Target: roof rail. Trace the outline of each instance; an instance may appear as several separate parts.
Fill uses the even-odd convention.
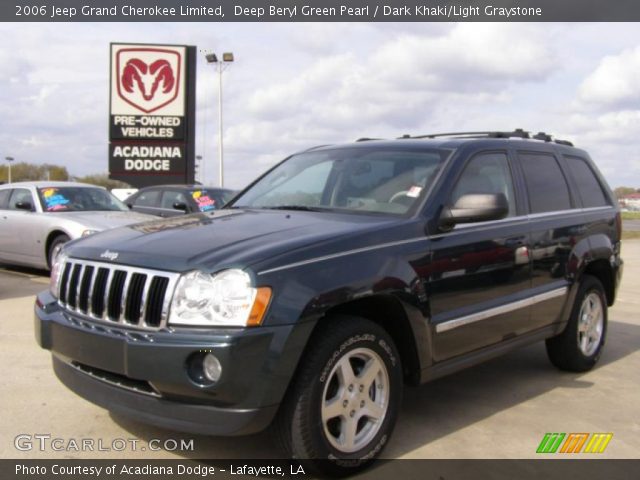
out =
[[[414,136],[405,134],[397,139],[429,139],[443,137],[484,138],[512,138],[533,139],[548,142],[553,142],[560,145],[573,146],[571,142],[564,140],[555,139],[550,135],[544,132],[540,132],[532,136],[529,132],[519,128],[512,131],[486,131],[464,132],[454,132],[429,134]]]

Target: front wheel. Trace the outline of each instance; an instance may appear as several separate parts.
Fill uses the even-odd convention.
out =
[[[377,324],[358,317],[339,316],[327,320],[313,336],[309,349],[302,361],[294,382],[281,409],[277,423],[278,433],[285,448],[292,457],[306,462],[311,468],[326,474],[341,475],[354,473],[364,468],[376,458],[388,442],[396,421],[402,393],[402,370],[398,353],[390,336]]]
[[[546,341],[547,353],[552,363],[559,369],[576,372],[582,372],[590,370],[599,360],[605,341],[607,325],[607,305],[606,298],[602,284],[597,278],[586,274],[582,280],[579,287],[569,321],[563,333]]]
[[[67,235],[61,234],[54,238],[54,239],[51,243],[48,250],[47,255],[47,264],[50,270],[51,269],[54,261],[65,243],[67,243],[70,239]]]

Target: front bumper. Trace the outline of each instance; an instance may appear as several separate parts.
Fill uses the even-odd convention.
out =
[[[308,329],[305,325],[251,328],[247,329],[177,329],[173,331],[142,332],[119,325],[87,320],[62,310],[47,291],[38,296],[35,308],[35,334],[40,347],[52,350],[54,371],[63,384],[80,396],[106,409],[161,427],[194,433],[216,435],[236,435],[254,433],[267,427],[272,420],[283,397],[307,338]],[[222,366],[222,377],[214,385],[204,385],[194,380],[189,368],[190,362],[204,351],[216,355]]]

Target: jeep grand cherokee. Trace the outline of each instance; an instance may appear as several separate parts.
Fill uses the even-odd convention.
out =
[[[586,152],[548,135],[513,131],[403,137],[394,141],[362,140],[353,144],[313,148],[285,159],[244,190],[224,209],[120,228],[69,243],[54,263],[50,290],[37,296],[35,333],[41,346],[52,351],[54,372],[69,389],[102,407],[166,428],[215,435],[249,434],[271,426],[288,453],[332,472],[354,471],[369,464],[389,441],[399,410],[403,385],[423,383],[527,344],[544,340],[552,363],[560,369],[580,372],[593,368],[602,353],[607,327],[607,307],[613,304],[622,269],[620,254],[621,219],[611,192]]]

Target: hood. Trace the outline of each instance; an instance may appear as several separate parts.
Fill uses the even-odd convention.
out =
[[[131,224],[148,221],[158,217],[127,211],[80,211],[78,212],[63,212],[51,213],[51,215],[73,221],[77,222],[87,228],[100,231]]]
[[[128,226],[99,233],[73,243],[69,248],[69,254],[74,257],[102,261],[110,257],[114,263],[171,271],[185,271],[195,269],[210,271],[233,267],[244,268],[254,263],[263,261],[291,251],[351,234],[361,234],[379,228],[381,224],[394,224],[398,218],[323,212],[311,212],[272,210],[219,210],[211,213],[186,215]]]

